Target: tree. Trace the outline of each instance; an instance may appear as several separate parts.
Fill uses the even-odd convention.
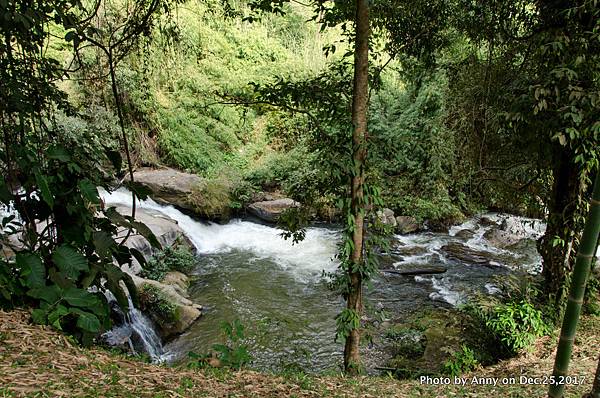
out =
[[[346,338],[344,353],[344,369],[350,373],[356,373],[360,368],[360,332],[359,325],[362,312],[363,254],[365,212],[364,186],[365,182],[365,163],[367,152],[368,95],[369,45],[370,28],[369,19],[369,7],[368,0],[356,0],[356,16],[355,20],[356,32],[354,56],[354,86],[352,98],[353,148],[353,174],[351,180],[351,216],[353,220],[352,240],[353,248],[348,271],[350,281],[347,299],[347,309],[358,322],[354,323]]]
[[[568,369],[577,326],[583,302],[585,289],[591,268],[591,264],[594,257],[600,232],[600,173],[597,174],[588,216],[586,221],[579,248],[570,286],[570,292],[561,330],[557,353],[555,359],[553,374],[558,383],[549,385],[549,398],[562,398],[564,389],[564,383],[560,383],[560,378],[568,375]]]
[[[91,35],[96,31],[91,23],[100,6],[100,1],[87,6],[79,2],[57,0],[42,2],[16,0],[0,2],[0,76],[1,84],[0,121],[2,140],[0,150],[0,165],[2,172],[0,183],[0,201],[18,214],[2,218],[2,240],[16,254],[0,259],[0,307],[24,303],[34,306],[33,320],[72,333],[84,343],[89,343],[97,333],[109,327],[110,320],[106,297],[101,292],[110,290],[124,309],[128,307],[127,293],[122,286],[122,281],[136,303],[136,290],[132,279],[116,265],[131,263],[133,256],[143,262],[142,254],[117,242],[114,237],[119,227],[137,231],[158,247],[158,241],[148,228],[131,217],[120,216],[113,208],[104,209],[97,187],[111,188],[114,176],[121,173],[122,161],[115,137],[99,137],[87,123],[80,129],[71,128],[68,117],[77,113],[56,83],[74,70],[67,70],[47,52],[48,44],[73,42],[75,51],[82,42],[78,31]],[[67,32],[63,40],[55,34],[55,30]],[[140,0],[139,4],[143,9],[145,2]]]

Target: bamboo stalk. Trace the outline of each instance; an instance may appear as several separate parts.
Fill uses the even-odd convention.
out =
[[[590,273],[592,260],[594,256],[600,230],[600,171],[596,176],[589,214],[585,224],[573,273],[567,305],[562,325],[554,366],[553,375],[556,383],[550,385],[548,394],[549,398],[563,398],[564,384],[560,382],[562,377],[567,376],[577,326],[581,310],[588,277]]]

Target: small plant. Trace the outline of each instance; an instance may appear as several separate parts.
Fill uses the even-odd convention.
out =
[[[446,362],[443,367],[443,373],[447,374],[451,376],[458,376],[463,373],[472,370],[476,368],[480,364],[476,358],[474,351],[465,345],[462,345],[460,351],[457,351],[452,354],[452,358],[447,361]]]
[[[155,322],[162,328],[166,327],[178,320],[178,316],[177,307],[167,299],[159,288],[150,284],[144,284],[139,292],[139,299],[142,311],[148,313],[154,322]]]
[[[227,340],[226,344],[217,344],[213,345],[213,349],[219,353],[218,357],[222,365],[235,369],[240,369],[250,362],[252,358],[249,353],[246,345],[241,342],[245,339],[244,332],[244,325],[237,319],[231,323],[227,322],[222,322],[221,327],[226,336]]]
[[[189,248],[188,248],[177,241],[172,245],[160,251],[159,251],[150,258],[140,274],[144,278],[161,281],[169,271],[178,271],[184,273],[188,273],[195,268],[197,264],[197,260]]]

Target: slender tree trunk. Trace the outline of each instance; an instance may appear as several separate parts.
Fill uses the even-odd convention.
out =
[[[597,173],[593,191],[590,209],[582,236],[569,290],[569,294],[554,365],[553,375],[557,380],[562,376],[567,376],[569,364],[577,326],[584,298],[585,289],[591,268],[591,262],[596,250],[596,245],[600,231],[600,173]],[[550,386],[548,396],[552,398],[562,398],[564,390],[564,384],[555,384]]]
[[[579,170],[576,164],[572,161],[570,153],[560,147],[553,173],[553,181],[552,195],[549,205],[549,212],[546,232],[540,241],[538,248],[543,259],[543,275],[545,288],[547,293],[554,296],[557,305],[562,305],[568,289],[567,278],[573,266],[573,254],[577,249],[574,245],[575,237],[574,233],[575,227],[574,220],[578,207],[579,196],[582,192],[579,175]],[[554,241],[557,236],[564,242],[555,246]]]
[[[370,27],[369,26],[369,11],[368,0],[356,0],[356,31],[354,65],[354,83],[352,113],[353,131],[353,167],[354,171],[351,183],[351,195],[352,199],[351,212],[355,222],[353,233],[354,248],[351,257],[351,266],[349,270],[350,285],[347,300],[347,308],[360,316],[362,309],[362,276],[360,272],[363,260],[363,241],[365,212],[364,193],[364,182],[365,178],[364,167],[366,155],[368,96],[368,60]],[[346,373],[355,374],[359,372],[361,366],[360,357],[360,329],[352,329],[345,342],[344,357],[344,366]]]

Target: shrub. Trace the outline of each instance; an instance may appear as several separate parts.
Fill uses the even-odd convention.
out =
[[[479,330],[481,339],[488,350],[493,353],[492,357],[507,357],[517,355],[532,344],[536,338],[552,332],[552,326],[553,313],[551,309],[542,305],[538,300],[540,292],[532,282],[526,279],[521,280],[511,278],[501,284],[502,296],[495,298],[481,298],[468,305],[464,309],[474,322],[474,330]]]
[[[443,368],[443,372],[451,376],[458,376],[463,373],[472,370],[476,368],[480,364],[476,358],[474,351],[465,345],[462,345],[460,351],[457,351],[452,354],[452,359],[450,359],[444,364]]]
[[[173,245],[157,252],[150,258],[140,274],[144,278],[161,281],[169,271],[178,271],[184,273],[189,273],[197,264],[197,259],[190,250],[190,249],[176,241]]]
[[[149,284],[144,284],[139,292],[139,298],[141,310],[149,314],[153,321],[157,323],[162,328],[168,327],[168,325],[177,321],[179,316],[177,311],[177,307],[165,297],[164,293],[156,286]]]

